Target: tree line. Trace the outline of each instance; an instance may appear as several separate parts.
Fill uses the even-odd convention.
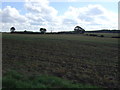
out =
[[[74,33],[78,33],[82,34],[86,31],[84,29],[79,26],[76,26],[74,29]],[[40,30],[41,34],[45,34],[47,30],[46,28],[40,28]],[[14,28],[16,27],[11,27],[10,30],[11,33],[14,33],[16,29]],[[23,32],[28,32],[26,30]]]

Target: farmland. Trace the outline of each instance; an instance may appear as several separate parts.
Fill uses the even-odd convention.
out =
[[[85,33],[88,34],[94,34],[99,36],[102,35],[105,37],[110,37],[108,38],[113,37],[119,37],[119,33]]]
[[[6,73],[12,70],[22,74],[24,77],[28,77],[40,75],[45,75],[58,77],[62,79],[72,81],[72,83],[76,84],[81,83],[79,84],[90,85],[100,87],[110,87],[108,88],[118,87],[118,69],[117,71],[118,65],[118,39],[116,38],[93,37],[89,36],[82,35],[76,34],[63,34],[55,35],[57,34],[51,35],[46,35],[48,34],[41,35],[35,34],[37,35],[31,34],[3,34],[2,39],[3,40],[2,45],[3,53],[2,51],[2,55],[3,61],[2,59],[3,73],[3,78],[7,76],[7,74]]]

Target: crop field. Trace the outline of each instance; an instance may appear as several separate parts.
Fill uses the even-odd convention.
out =
[[[22,74],[24,77],[28,77],[42,75],[57,77],[64,80],[68,80],[74,84],[78,84],[89,85],[99,87],[105,87],[110,88],[119,87],[118,82],[118,69],[117,71],[118,65],[118,39],[116,38],[112,38],[96,37],[88,36],[77,34],[52,34],[50,35],[46,34],[42,35],[36,34],[2,34],[2,58],[3,58],[2,62],[3,70],[2,68],[3,78],[7,77],[7,73],[14,70],[15,71]],[[3,87],[8,87],[3,84]]]

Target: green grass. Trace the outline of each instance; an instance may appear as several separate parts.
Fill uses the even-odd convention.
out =
[[[3,34],[2,40],[3,48],[3,59],[2,63],[3,69],[3,78],[9,70],[14,70],[23,74],[23,76],[27,77],[31,77],[33,75],[45,75],[59,77],[59,78],[69,80],[75,83],[79,83],[88,85],[90,84],[94,86],[103,87],[118,87],[118,81],[117,77],[118,73],[117,69],[118,65],[118,39],[116,38],[93,37],[81,35],[49,35],[19,34]]]
[[[9,71],[11,72],[7,72],[5,77],[3,77],[3,89],[4,90],[4,88],[97,88],[99,87],[88,85],[79,84],[77,83],[78,84],[73,84],[73,83],[67,80],[62,79],[54,76],[42,75],[36,76],[32,76],[28,78],[29,77],[25,77],[19,73],[18,73],[14,71]]]
[[[111,38],[107,38],[95,37],[90,37],[82,35],[60,35],[62,34],[58,35],[60,34],[56,35],[38,35],[30,34],[32,35],[28,34],[22,34],[24,35],[18,34],[5,34],[4,33],[3,38],[5,37],[11,39],[19,40],[28,41],[32,41],[33,43],[33,40],[39,40],[37,41],[44,40],[61,40],[76,41],[88,42],[103,43],[117,43],[117,41],[118,39]],[[114,34],[108,33],[94,33],[96,34],[100,34],[101,36],[101,34],[110,36],[114,36]],[[106,40],[106,42],[103,42],[103,40]],[[115,34],[116,36],[119,34]]]

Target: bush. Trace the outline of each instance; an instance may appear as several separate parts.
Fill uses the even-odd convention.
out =
[[[84,34],[88,36],[90,34]]]
[[[99,35],[93,34],[88,34],[91,36],[97,36]]]
[[[104,37],[104,35],[100,35],[100,37]]]

